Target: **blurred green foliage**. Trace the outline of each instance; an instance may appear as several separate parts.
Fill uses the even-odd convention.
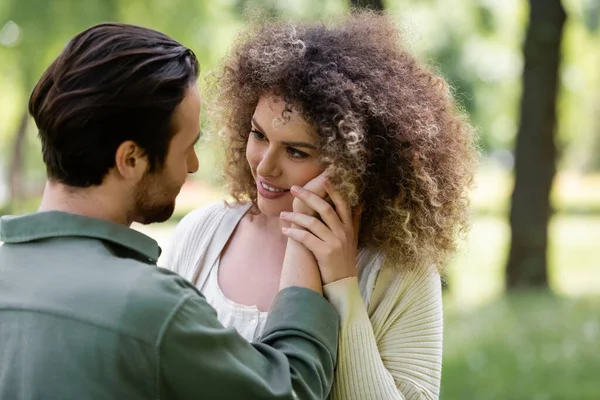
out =
[[[11,144],[20,116],[24,112],[29,92],[44,69],[59,52],[69,38],[92,24],[109,20],[115,20],[148,26],[164,31],[194,49],[200,60],[204,77],[216,68],[237,34],[250,16],[315,20],[338,16],[347,11],[349,2],[342,0],[306,0],[291,2],[272,0],[215,0],[208,2],[193,0],[165,2],[158,0],[54,0],[4,0],[0,5],[0,141],[0,163],[6,167],[11,158]],[[486,158],[484,163],[510,169],[512,162],[511,150],[516,131],[522,62],[521,46],[527,21],[527,2],[522,0],[444,0],[432,1],[396,0],[385,2],[387,9],[404,29],[404,41],[407,48],[446,77],[453,89],[457,99],[478,129],[482,151]],[[563,45],[564,63],[561,73],[561,95],[559,101],[560,123],[559,129],[561,169],[592,171],[600,167],[600,119],[597,115],[600,107],[600,34],[597,28],[599,0],[564,0],[569,16]],[[28,179],[43,180],[44,173],[41,163],[34,127],[30,126],[27,143],[26,175]],[[202,167],[197,175],[199,179],[214,183],[218,182],[215,143],[208,143],[201,155]],[[217,131],[206,115],[202,124],[207,133]]]

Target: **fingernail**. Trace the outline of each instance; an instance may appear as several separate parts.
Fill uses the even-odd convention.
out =
[[[299,193],[301,189],[299,186],[292,186],[291,189],[292,192],[295,193]]]
[[[283,217],[284,218],[289,216],[291,214],[288,212],[284,212],[286,211],[280,213],[280,217]]]
[[[283,233],[287,233],[288,229],[287,227],[282,227],[282,231]]]

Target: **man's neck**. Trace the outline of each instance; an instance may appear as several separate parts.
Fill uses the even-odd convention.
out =
[[[100,186],[96,186],[84,188],[79,188],[65,185],[61,183],[48,181],[45,186],[44,192],[40,206],[38,211],[60,211],[94,218],[103,219],[129,226],[132,222],[127,218],[128,213],[125,207],[119,207],[118,200],[113,196],[108,195],[107,188]]]

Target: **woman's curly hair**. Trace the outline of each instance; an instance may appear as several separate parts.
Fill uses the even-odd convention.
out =
[[[269,23],[255,26],[238,37],[218,79],[218,110],[227,150],[225,174],[231,194],[237,201],[250,200],[256,205],[257,189],[244,153],[251,128],[251,119],[260,96],[270,92],[279,94],[292,109],[298,110],[305,120],[314,126],[318,135],[320,156],[332,186],[342,193],[351,206],[362,206],[359,245],[378,248],[398,268],[411,268],[434,264],[441,270],[456,249],[458,234],[466,230],[468,219],[468,192],[477,157],[474,131],[454,102],[444,79],[420,66],[415,59],[401,47],[398,29],[388,16],[362,11],[345,18],[341,24],[307,23]]]

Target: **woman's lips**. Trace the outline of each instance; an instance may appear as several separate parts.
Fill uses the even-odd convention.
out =
[[[275,186],[261,180],[257,180],[257,189],[259,194],[264,198],[272,200],[280,198],[288,193],[290,189],[286,189]]]

